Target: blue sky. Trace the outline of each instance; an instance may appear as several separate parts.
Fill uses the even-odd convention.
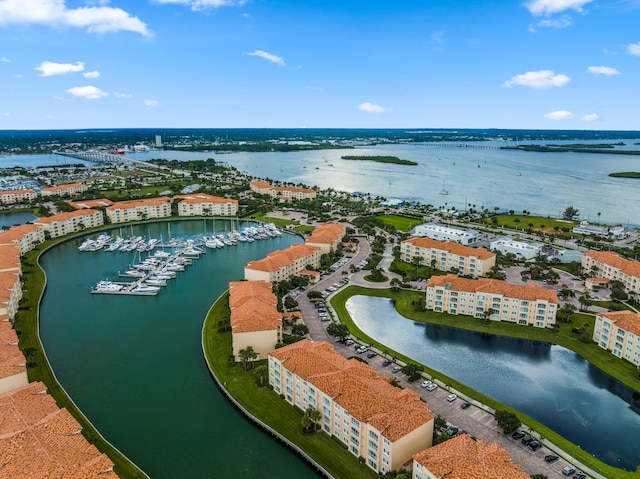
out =
[[[0,129],[183,127],[477,128],[606,129],[640,130],[640,0],[533,0],[522,2],[495,0],[456,0],[444,2],[421,0],[135,0],[0,0]]]

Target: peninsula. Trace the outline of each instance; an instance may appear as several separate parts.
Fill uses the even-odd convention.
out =
[[[340,158],[347,160],[351,160],[370,161],[382,163],[389,163],[414,166],[418,165],[418,163],[413,161],[401,159],[397,157],[393,156],[382,156],[364,155],[360,156],[352,155],[345,155]]]

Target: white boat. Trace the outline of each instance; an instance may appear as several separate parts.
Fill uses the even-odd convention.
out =
[[[166,286],[166,280],[162,279],[148,277],[145,281],[145,284],[155,286]]]
[[[448,195],[449,193],[445,188],[445,183],[443,180],[443,185],[442,190],[438,193],[441,195]]]
[[[135,277],[142,277],[146,274],[142,271],[133,269],[130,269],[125,271],[124,276]]]
[[[168,258],[170,255],[171,254],[162,250],[157,250],[153,255],[153,257],[160,258]]]
[[[161,287],[148,285],[144,283],[141,283],[135,287],[130,291],[133,293],[156,293],[161,289],[159,288]]]
[[[96,286],[95,291],[100,292],[118,292],[122,290],[123,286],[112,282],[110,281],[102,280],[104,281],[99,281]]]

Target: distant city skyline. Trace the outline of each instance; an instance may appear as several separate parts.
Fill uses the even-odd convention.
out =
[[[127,128],[491,128],[621,130],[640,130],[638,116],[640,64],[640,0],[547,0],[479,2],[367,1],[197,0],[85,0],[0,0],[0,130],[19,129]]]

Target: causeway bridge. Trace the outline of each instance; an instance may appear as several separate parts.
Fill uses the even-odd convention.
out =
[[[124,164],[135,164],[141,166],[154,167],[154,165],[143,161],[133,159],[123,155],[104,152],[83,152],[61,151],[56,151],[55,154],[78,159],[90,162],[97,163]]]

